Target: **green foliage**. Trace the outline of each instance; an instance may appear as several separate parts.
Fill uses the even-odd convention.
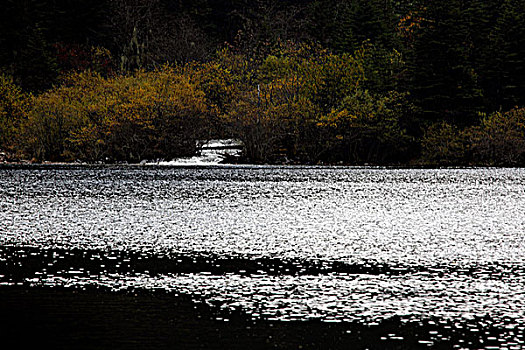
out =
[[[391,92],[383,96],[371,94],[368,90],[358,90],[355,94],[347,96],[342,102],[339,108],[335,110],[322,119],[321,125],[331,129],[333,137],[331,141],[334,148],[340,151],[342,159],[352,163],[380,163],[402,161],[408,161],[406,152],[412,138],[406,134],[400,119],[403,115],[402,111],[408,103],[405,95],[395,92]]]
[[[422,146],[422,159],[424,163],[435,165],[448,165],[465,164],[469,145],[466,133],[460,130],[455,126],[443,121],[443,122],[433,124],[427,129],[421,142]]]
[[[472,129],[472,151],[477,163],[489,165],[495,165],[516,166],[525,164],[525,108],[520,109],[516,108],[505,113],[497,112],[490,115],[482,120],[480,127]]]
[[[309,163],[342,161],[351,162],[394,162],[407,158],[403,156],[410,140],[400,122],[409,103],[406,99],[406,95],[392,91],[383,94],[373,93],[366,90],[369,50],[371,46],[363,47],[354,55],[346,54],[334,54],[317,46],[300,45],[290,43],[278,47],[262,61],[257,70],[257,84],[240,93],[227,110],[225,119],[229,124],[233,134],[244,142],[247,156],[251,161],[265,162],[285,159]]]
[[[480,124],[461,129],[445,122],[431,126],[427,131],[422,141],[424,162],[432,164],[449,165],[467,164],[486,165],[521,166],[525,164],[525,108],[516,108],[505,113],[497,112],[483,118]]]
[[[320,116],[337,106],[346,95],[355,91],[364,79],[362,63],[350,55],[335,55],[317,46],[301,45],[289,43],[276,47],[270,55],[266,57],[256,69],[256,76],[250,88],[240,92],[228,109],[225,118],[235,136],[239,137],[245,144],[247,157],[252,161],[259,162],[275,161],[277,159],[288,159],[312,163],[320,161],[322,153],[326,150],[326,140],[319,134],[323,131],[316,126]]]

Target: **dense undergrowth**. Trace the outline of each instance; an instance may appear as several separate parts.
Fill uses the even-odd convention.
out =
[[[419,137],[407,133],[409,121],[416,108],[410,101],[408,94],[393,90],[379,93],[367,89],[367,56],[373,47],[364,46],[354,54],[334,54],[318,47],[288,44],[281,46],[259,62],[251,62],[241,55],[224,48],[215,59],[209,62],[170,66],[166,65],[151,71],[140,70],[130,74],[105,77],[95,71],[84,71],[67,75],[53,88],[38,94],[26,94],[6,75],[1,78],[2,99],[0,107],[2,146],[18,158],[58,161],[123,161],[138,162],[145,159],[168,159],[196,154],[196,141],[217,137],[234,137],[243,141],[245,159],[254,163],[291,161],[312,164],[341,162],[351,164],[436,164],[517,165],[525,161],[525,109],[513,109],[507,112],[496,112],[481,118],[478,124],[461,128],[445,121],[429,125]],[[400,63],[393,52],[388,58],[393,72]]]

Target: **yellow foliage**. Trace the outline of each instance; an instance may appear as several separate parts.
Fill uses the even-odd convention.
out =
[[[71,74],[64,78],[62,85],[33,98],[23,129],[27,153],[41,159],[59,158],[97,160],[104,159],[137,161],[148,158],[188,155],[195,151],[195,140],[217,135],[240,138],[244,142],[247,156],[253,161],[271,160],[274,152],[285,153],[287,157],[317,161],[322,153],[361,138],[365,134],[382,140],[399,138],[403,133],[397,123],[396,110],[399,96],[374,96],[364,89],[370,52],[366,44],[354,54],[333,54],[322,48],[303,44],[283,43],[275,48],[267,57],[253,60],[227,49],[220,50],[213,61],[202,63],[193,62],[182,66],[165,65],[153,71],[139,70],[132,74],[108,77],[89,71]],[[400,59],[394,52],[390,59]]]
[[[149,152],[153,154],[161,138],[164,148],[170,144],[165,133],[172,132],[176,125],[192,123],[197,127],[198,120],[214,112],[208,105],[204,93],[192,82],[190,77],[168,66],[164,66],[153,72],[138,71],[134,74],[105,78],[94,72],[80,72],[66,77],[64,85],[34,98],[25,127],[28,136],[27,145],[30,152],[39,158],[61,157],[95,159],[107,156],[116,159],[130,159],[139,160]],[[57,141],[53,142],[45,134],[54,135]],[[192,129],[189,134],[196,134]]]
[[[14,148],[15,138],[18,137],[17,132],[22,119],[28,106],[28,98],[14,82],[11,77],[0,73],[0,150],[5,147],[10,149]]]

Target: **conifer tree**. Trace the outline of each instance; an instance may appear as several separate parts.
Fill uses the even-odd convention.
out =
[[[471,61],[471,52],[472,42],[467,12],[463,2],[458,0],[449,1],[431,1],[423,15],[423,22],[415,41],[410,64],[411,81],[410,88],[416,103],[421,108],[421,117],[427,121],[434,121],[444,119],[460,124],[467,125],[476,121],[481,101],[482,94],[477,81],[477,74]]]
[[[525,2],[522,0],[505,0],[502,7],[501,12],[492,34],[492,46],[493,64],[491,70],[487,73],[492,79],[492,83],[496,86],[495,95],[495,99],[502,110],[507,110],[516,106],[521,106],[525,105]]]

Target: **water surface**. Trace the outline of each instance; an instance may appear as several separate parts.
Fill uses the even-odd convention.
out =
[[[469,346],[444,335],[444,330],[459,327],[479,341],[476,346],[503,346],[519,348],[525,332],[525,248],[523,243],[525,223],[525,169],[404,169],[317,167],[133,167],[41,166],[41,167],[0,167],[0,281],[5,288],[16,285],[84,288],[98,286],[114,290],[164,290],[174,295],[187,295],[222,310],[240,310],[254,319],[356,323],[373,326],[394,318],[409,323],[444,324],[436,332],[419,336],[422,346],[452,341],[457,346]],[[494,338],[489,328],[501,329],[501,334]],[[385,334],[383,338],[396,339],[396,334]]]

